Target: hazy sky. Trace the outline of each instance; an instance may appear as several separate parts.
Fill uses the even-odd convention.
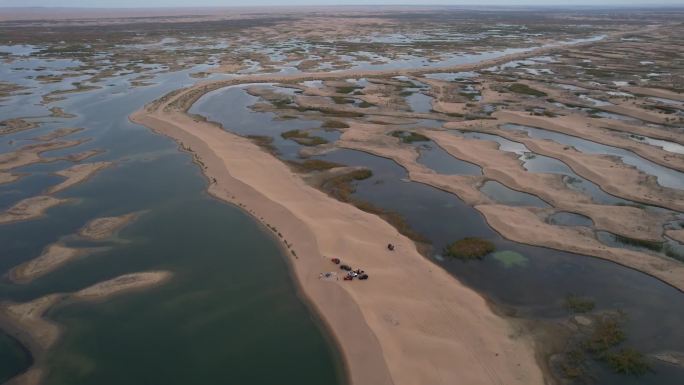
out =
[[[34,6],[57,7],[153,7],[176,6],[191,6],[195,7],[210,6],[248,6],[271,5],[352,5],[382,4],[457,5],[469,4],[478,5],[592,5],[684,5],[684,0],[426,0],[289,0],[285,1],[279,0],[197,0],[193,1],[183,0],[0,0],[0,7],[30,7]]]

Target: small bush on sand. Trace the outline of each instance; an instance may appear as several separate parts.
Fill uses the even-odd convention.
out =
[[[310,136],[308,132],[295,129],[281,133],[281,138],[292,140],[296,142],[301,145],[308,146],[314,146],[329,143],[326,139],[320,137],[314,136]]]
[[[416,142],[425,141],[429,141],[429,138],[421,134],[417,133],[398,130],[391,132],[391,135],[402,140],[402,142],[409,144]]]
[[[321,127],[325,129],[340,129],[347,128],[350,126],[346,123],[338,120],[326,120],[322,125]]]
[[[520,83],[514,83],[508,87],[511,92],[539,97],[543,97],[547,96],[547,94],[541,91],[532,88],[524,84]]]

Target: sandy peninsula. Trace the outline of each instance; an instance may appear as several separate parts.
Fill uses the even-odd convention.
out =
[[[172,105],[186,105],[188,98],[195,99],[192,88],[189,95],[180,92],[133,114],[131,120],[173,138],[185,148],[191,148],[203,166],[204,173],[213,181],[209,191],[219,198],[239,205],[265,224],[277,228],[288,242],[293,269],[304,293],[330,327],[341,348],[352,384],[436,384],[462,381],[472,384],[544,384],[542,372],[536,361],[533,346],[511,323],[495,315],[482,297],[421,256],[414,243],[380,218],[338,201],[307,184],[284,164],[246,139],[236,136],[208,123],[195,120]],[[337,256],[354,266],[361,266],[374,277],[360,285],[319,281],[318,274],[331,269],[327,256]],[[395,252],[388,252],[384,246],[389,241],[398,246]]]

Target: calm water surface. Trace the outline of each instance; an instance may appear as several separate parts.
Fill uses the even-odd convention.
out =
[[[100,147],[107,151],[88,161],[113,160],[115,164],[84,183],[57,194],[74,200],[50,210],[44,218],[0,226],[0,272],[4,273],[18,264],[38,256],[46,245],[61,240],[69,244],[107,245],[109,249],[66,265],[28,285],[14,285],[4,280],[0,282],[0,300],[28,301],[53,292],[70,292],[125,273],[161,269],[173,271],[174,277],[165,285],[96,304],[67,304],[53,309],[47,316],[65,327],[63,338],[47,356],[48,384],[165,384],[212,383],[272,384],[293,377],[301,384],[343,384],[338,353],[298,294],[276,240],[241,210],[214,200],[205,193],[206,181],[188,155],[177,151],[175,143],[127,120],[130,113],[163,93],[192,82],[186,71],[158,76],[155,86],[130,89],[126,78],[108,79],[102,90],[70,95],[67,100],[51,104],[78,115],[75,119],[54,119],[39,129],[0,138],[4,151],[27,143],[19,141],[58,127],[85,127],[83,131],[67,138],[93,138],[78,147],[43,154],[51,157]],[[33,173],[18,182],[0,186],[0,206],[5,208],[26,197],[36,195],[61,180],[49,174],[72,164],[61,161],[28,166],[16,171]],[[71,235],[92,218],[122,214],[134,211],[144,211],[140,219],[124,229],[117,239],[101,243],[77,242]],[[0,381],[28,368],[32,359],[15,341],[0,333]],[[0,109],[3,118],[12,116],[11,103],[32,105],[21,110],[45,115],[45,108],[35,106],[41,95],[19,97]]]

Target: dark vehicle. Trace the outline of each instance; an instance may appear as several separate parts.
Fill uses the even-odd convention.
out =
[[[353,280],[353,277],[351,276],[346,276],[345,275],[344,280]]]
[[[340,262],[341,262],[339,258],[332,258],[331,261],[336,264],[340,264]]]
[[[367,274],[363,274],[359,276],[358,279],[361,280],[367,280],[369,278]]]
[[[342,265],[341,264],[340,269],[347,271],[351,271],[353,269],[350,266],[346,265]]]

